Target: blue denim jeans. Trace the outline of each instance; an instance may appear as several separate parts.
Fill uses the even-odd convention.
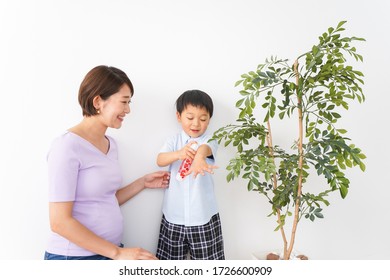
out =
[[[46,251],[44,255],[44,260],[113,260],[111,259],[106,257],[98,254],[89,256],[70,256],[53,254]],[[120,243],[119,247],[123,247],[125,245],[121,244]]]

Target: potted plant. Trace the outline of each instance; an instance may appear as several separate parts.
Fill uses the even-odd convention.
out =
[[[352,57],[358,62],[362,62],[363,58],[352,44],[358,41],[366,41],[362,38],[342,36],[346,21],[340,21],[336,28],[331,27],[319,37],[319,42],[308,51],[298,56],[291,65],[287,59],[279,59],[273,56],[258,66],[256,70],[242,75],[235,85],[243,87],[239,92],[241,96],[235,105],[239,110],[237,122],[217,129],[212,137],[220,143],[224,142],[225,147],[231,144],[235,147],[236,153],[227,166],[227,182],[241,176],[247,183],[247,189],[265,196],[272,208],[270,215],[277,217],[277,226],[275,230],[279,230],[283,240],[283,259],[289,259],[293,251],[298,224],[303,217],[313,221],[317,218],[323,218],[322,207],[329,205],[328,194],[337,191],[343,199],[347,196],[350,182],[343,170],[357,166],[364,172],[365,168],[363,161],[366,155],[346,137],[347,130],[338,126],[342,110],[348,110],[350,101],[357,100],[360,104],[366,100],[361,87],[363,74],[347,64],[347,58]],[[278,140],[272,138],[271,123],[277,115],[281,122],[291,118],[297,118],[298,130],[296,135],[292,135],[292,147],[286,149],[274,143]],[[315,187],[321,191],[314,193],[306,183],[312,172],[323,178],[323,185]],[[288,235],[286,228],[287,224],[292,225]]]

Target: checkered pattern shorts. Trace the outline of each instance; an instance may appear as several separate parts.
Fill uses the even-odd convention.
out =
[[[186,226],[169,223],[163,215],[161,224],[157,252],[156,257],[161,260],[182,260],[187,259],[188,252],[191,260],[224,260],[225,258],[221,226],[219,214],[215,214],[207,224],[199,226]]]

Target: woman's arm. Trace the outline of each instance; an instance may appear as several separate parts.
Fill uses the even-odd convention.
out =
[[[121,205],[126,202],[137,194],[145,188],[164,188],[168,187],[169,183],[170,176],[169,172],[165,171],[159,171],[145,175],[117,191],[116,195],[119,205]]]

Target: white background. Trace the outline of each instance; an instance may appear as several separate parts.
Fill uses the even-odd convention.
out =
[[[390,153],[387,148],[389,89],[388,85],[390,60],[389,52],[390,5],[388,1],[316,1],[304,0],[290,1],[232,0],[162,1],[144,0],[126,1],[122,0],[46,1],[0,0],[0,119],[2,123],[0,142],[0,260],[42,259],[49,229],[48,220],[46,154],[53,139],[68,128],[78,123],[82,118],[77,99],[78,87],[85,74],[94,66],[104,64],[118,67],[126,72],[134,84],[135,90],[131,111],[120,130],[108,130],[118,141],[125,184],[157,168],[155,158],[164,140],[179,128],[175,119],[174,103],[179,94],[188,89],[198,88],[209,93],[214,101],[215,111],[210,130],[234,122],[238,111],[233,107],[239,96],[234,84],[243,73],[253,70],[268,57],[274,55],[292,60],[318,42],[319,35],[342,20],[347,20],[346,35],[366,38],[366,43],[357,43],[358,52],[364,56],[364,63],[354,66],[365,74],[364,92],[367,98],[364,104],[352,103],[349,111],[341,112],[343,126],[352,140],[367,156],[365,174],[357,168],[347,172],[351,182],[348,197],[343,201],[337,193],[329,197],[331,206],[323,210],[325,218],[314,223],[302,219],[297,232],[296,248],[313,259],[326,260],[390,259],[389,186],[388,178]],[[276,225],[274,218],[267,218],[270,208],[265,198],[246,190],[246,182],[239,179],[227,184],[225,167],[233,154],[233,149],[220,146],[218,153],[218,169],[215,174],[216,190],[221,215],[227,260],[252,259],[252,254],[282,248],[280,233],[272,231]],[[162,190],[146,190],[122,207],[125,220],[124,243],[128,246],[141,246],[155,253],[161,214]],[[289,126],[274,126],[274,141],[288,147],[297,136],[295,119]],[[323,181],[314,179],[307,187],[307,192]]]

